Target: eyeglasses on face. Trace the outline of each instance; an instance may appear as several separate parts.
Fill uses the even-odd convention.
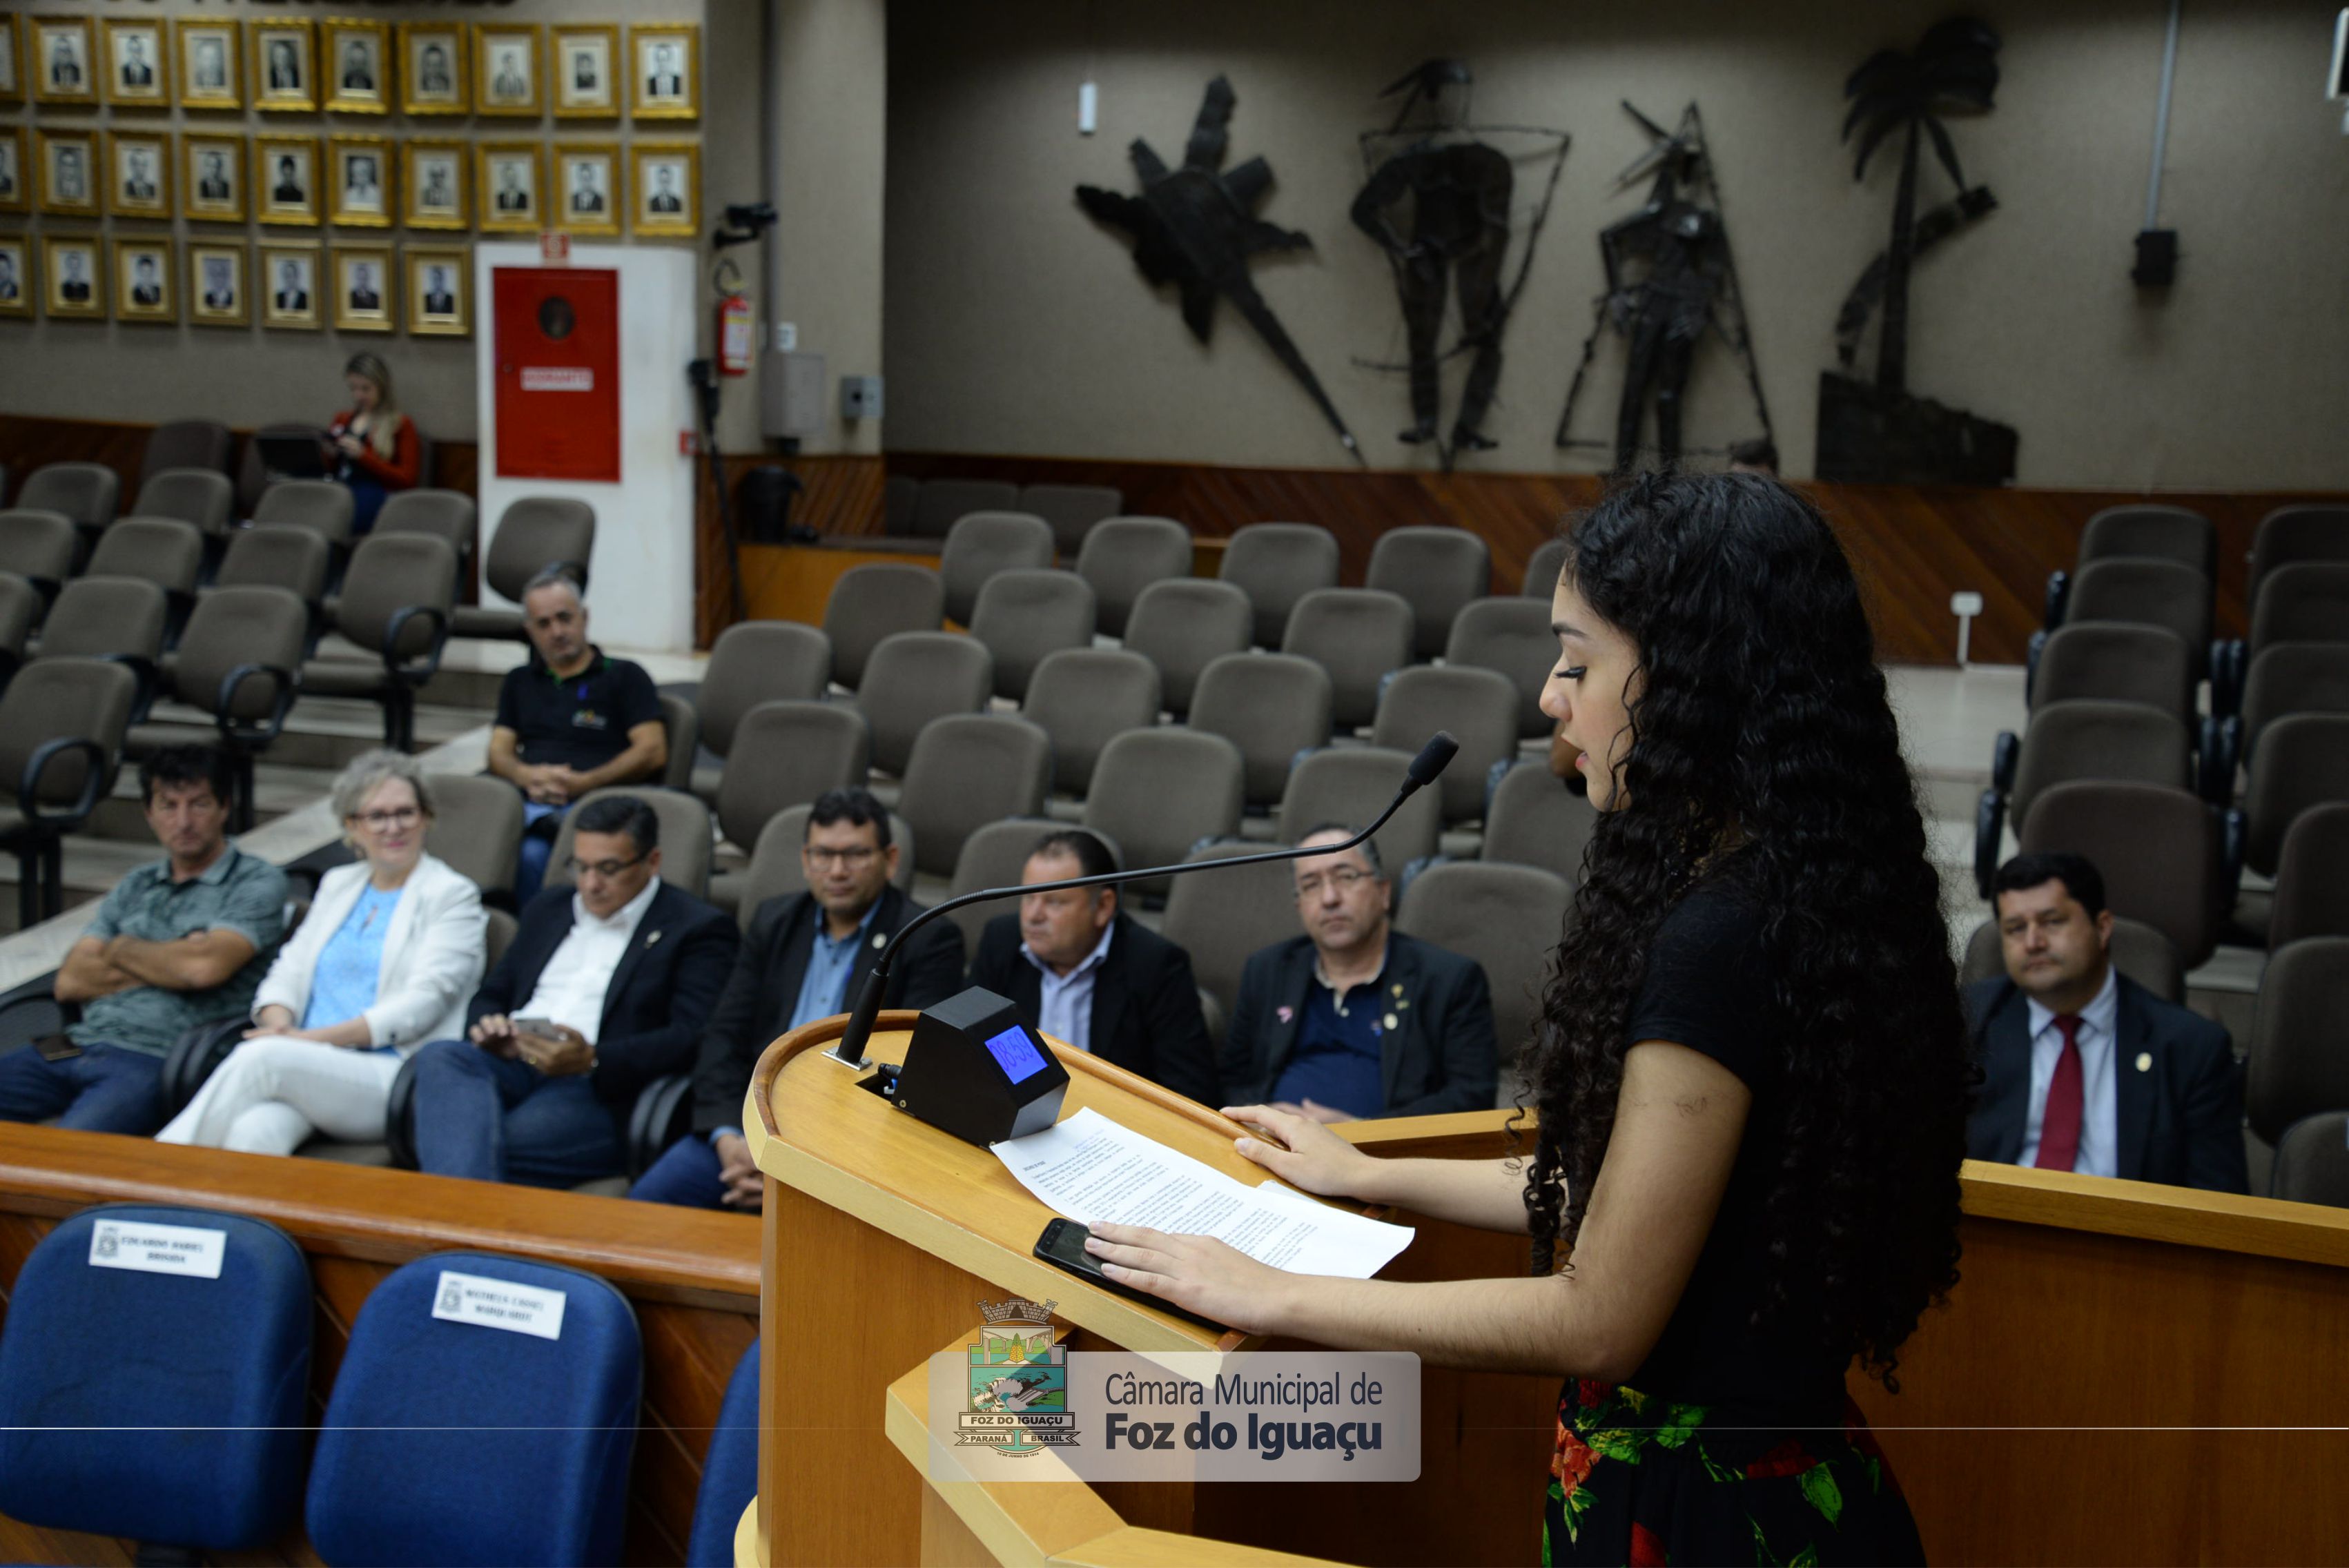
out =
[[[803,846],[803,853],[812,864],[820,867],[840,866],[851,869],[862,868],[878,856],[881,851],[874,846],[858,846],[843,848]]]
[[[1372,880],[1371,872],[1355,869],[1340,869],[1326,873],[1314,873],[1299,876],[1296,882],[1296,891],[1299,899],[1310,899],[1319,896],[1326,887],[1334,888],[1342,894],[1350,892],[1365,881]]]
[[[582,861],[575,856],[566,858],[565,866],[575,882],[592,873],[601,879],[612,879],[626,870],[642,863],[646,857],[640,855],[626,861],[609,860],[590,862]]]
[[[371,830],[380,831],[413,826],[421,817],[421,810],[414,806],[355,813],[353,820]]]

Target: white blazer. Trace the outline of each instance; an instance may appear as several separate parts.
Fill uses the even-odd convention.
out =
[[[423,854],[405,884],[383,944],[376,1001],[363,1012],[376,1046],[397,1046],[404,1055],[429,1040],[460,1037],[464,1031],[464,1010],[485,969],[486,914],[475,883],[428,852]],[[282,947],[254,998],[253,1016],[270,1005],[286,1006],[299,1021],[306,1007],[319,954],[355,907],[370,872],[362,861],[326,872],[307,915]]]

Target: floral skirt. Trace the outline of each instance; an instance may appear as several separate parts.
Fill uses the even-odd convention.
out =
[[[1561,1392],[1552,1474],[1545,1507],[1543,1563],[1821,1565],[1922,1563],[1923,1549],[1901,1491],[1857,1408],[1847,1399],[1840,1427],[1793,1428],[1727,1408],[1674,1404],[1588,1379],[1567,1382]]]

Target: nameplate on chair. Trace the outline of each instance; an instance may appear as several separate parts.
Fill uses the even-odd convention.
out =
[[[529,1286],[504,1280],[445,1270],[440,1274],[432,1315],[436,1319],[492,1327],[552,1340],[560,1339],[566,1295],[560,1290]]]
[[[221,1277],[224,1259],[226,1233],[223,1230],[100,1219],[93,1224],[88,1264],[92,1266],[210,1279]]]

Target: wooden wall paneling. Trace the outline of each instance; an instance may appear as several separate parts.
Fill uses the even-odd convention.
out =
[[[730,494],[736,493],[743,476],[757,467],[781,466],[797,477],[804,489],[793,500],[790,516],[792,526],[807,526],[824,535],[880,532],[885,476],[880,457],[850,455],[786,456],[761,453],[725,455],[722,464]],[[698,473],[694,532],[696,572],[695,635],[697,646],[708,647],[734,618],[723,531],[717,509],[715,491],[705,458]],[[754,619],[761,616],[757,605],[778,591],[785,567],[777,550],[750,544],[737,518],[745,603]]]

